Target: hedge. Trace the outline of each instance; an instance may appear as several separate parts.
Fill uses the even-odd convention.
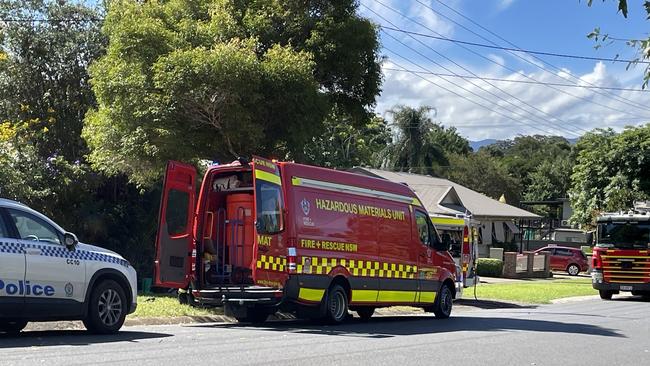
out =
[[[503,270],[503,261],[499,259],[491,258],[479,258],[477,262],[477,273],[479,276],[494,277],[501,277]]]

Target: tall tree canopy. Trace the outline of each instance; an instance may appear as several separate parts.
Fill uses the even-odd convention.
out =
[[[38,20],[33,22],[26,21],[2,22],[0,26],[0,123],[11,125],[20,136],[27,137],[41,157],[63,156],[70,161],[75,161],[86,152],[86,146],[80,135],[83,125],[83,118],[89,106],[94,104],[94,97],[89,85],[87,68],[89,63],[102,53],[104,44],[98,23],[89,19],[99,18],[95,9],[72,3],[52,2],[41,0],[1,0],[0,5],[0,18],[18,20]],[[37,21],[61,19],[74,21]]]
[[[378,167],[381,163],[381,155],[392,140],[391,131],[384,118],[376,116],[360,127],[355,126],[349,119],[341,118],[334,115],[325,121],[325,129],[323,134],[314,138],[312,142],[305,145],[305,163],[334,168],[348,168],[356,166],[365,166]]]
[[[481,149],[477,152],[466,155],[456,154],[449,155],[449,169],[441,169],[440,175],[452,181],[484,194],[492,198],[497,199],[504,194],[508,203],[514,203],[519,201],[521,197],[521,185],[517,178],[510,175],[507,168],[501,160],[491,155],[485,149]]]
[[[109,41],[107,54],[91,67],[92,83],[100,106],[87,115],[84,136],[91,148],[90,159],[99,170],[111,174],[126,172],[133,181],[144,184],[154,181],[159,175],[166,160],[207,158],[228,159],[255,153],[302,160],[305,150],[303,146],[323,131],[323,121],[334,113],[343,116],[357,127],[367,123],[381,82],[377,31],[369,21],[357,15],[357,2],[352,0],[321,1],[261,0],[170,0],[144,3],[132,0],[115,0],[110,3],[103,30]]]
[[[535,135],[533,136],[519,136],[511,140],[500,141],[495,144],[487,146],[481,149],[500,160],[508,172],[510,176],[514,177],[525,190],[522,195],[529,200],[545,200],[566,197],[566,189],[569,185],[571,168],[573,159],[571,146],[565,138],[557,136],[547,136]],[[567,171],[563,173],[557,169],[561,166],[568,167]]]
[[[451,154],[468,154],[471,150],[468,141],[460,135],[454,127],[447,128],[433,121],[432,115],[435,111],[434,107],[422,106],[417,108],[401,105],[397,105],[388,112],[393,117],[392,125],[394,134],[393,141],[382,155],[384,156],[383,167],[397,171],[405,171],[422,174],[434,174],[439,166],[446,167],[449,163],[447,156]]]
[[[619,134],[610,129],[591,132],[582,137],[577,144],[577,160],[572,174],[571,195],[574,213],[572,219],[575,223],[591,224],[595,216],[601,211],[613,211],[630,208],[635,200],[650,199],[650,123],[644,127],[628,128]]]
[[[2,195],[31,204],[52,215],[71,212],[70,207],[78,207],[86,197],[81,193],[87,182],[86,175],[89,169],[82,160],[88,150],[81,136],[84,114],[94,103],[94,97],[89,85],[87,68],[90,62],[103,52],[104,40],[94,19],[99,17],[97,10],[80,4],[37,0],[1,0],[0,5],[0,18],[18,20],[11,22],[3,22],[0,28],[0,178]],[[69,224],[73,226],[77,222],[69,215],[61,215],[63,225]]]

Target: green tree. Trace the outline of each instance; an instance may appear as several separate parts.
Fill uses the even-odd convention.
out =
[[[640,38],[627,40],[628,45],[637,49],[638,51],[638,55],[634,62],[645,60],[650,60],[650,36],[644,35],[640,35]],[[588,38],[594,39],[597,43],[596,48],[600,47],[611,38],[607,33],[601,33],[600,27],[596,27],[592,32],[587,35]],[[628,0],[617,0],[618,6],[617,11],[621,13],[626,19],[628,14]],[[646,65],[645,73],[642,86],[643,88],[647,87],[650,80],[650,65]],[[650,20],[650,1],[647,0],[642,3],[643,10],[647,15],[646,19]],[[588,0],[587,2],[588,6],[592,6],[593,0]]]
[[[97,169],[108,174],[126,173],[135,183],[148,184],[157,180],[167,159],[192,160],[202,158],[225,160],[254,153],[304,160],[304,146],[325,131],[324,121],[334,113],[348,117],[353,125],[359,127],[367,123],[380,83],[377,31],[369,21],[357,16],[357,4],[354,0],[300,2],[285,0],[175,0],[143,3],[132,0],[115,0],[110,3],[103,30],[110,41],[106,55],[91,67],[93,87],[100,106],[88,114],[83,135],[92,149],[89,158]]]
[[[571,159],[572,147],[565,138],[557,136],[548,136],[534,135],[532,136],[519,136],[511,140],[500,141],[495,144],[487,146],[481,149],[500,160],[507,169],[509,173],[509,175],[517,179],[522,187],[529,187],[536,184],[533,180],[540,177],[540,175],[530,175],[546,162],[554,163],[558,159]],[[567,178],[571,173],[567,172]]]
[[[434,124],[432,131],[428,134],[428,138],[432,144],[441,147],[445,154],[455,154],[466,155],[472,152],[472,149],[467,139],[461,136],[455,127],[446,127],[439,124]]]
[[[99,23],[95,21],[99,16],[99,10],[79,4],[38,0],[2,0],[0,4],[0,19],[24,20],[37,19],[33,21],[4,22],[0,29],[0,121],[16,126],[21,123],[20,134],[31,134],[29,142],[34,145],[40,157],[64,156],[67,161],[74,161],[86,153],[86,146],[80,135],[83,125],[83,118],[89,106],[94,104],[94,97],[88,81],[87,65],[103,52],[104,40],[100,32]],[[42,19],[47,20],[65,19],[75,21],[37,21]]]
[[[449,155],[449,167],[441,171],[440,175],[457,183],[484,194],[495,199],[499,199],[501,195],[505,195],[507,202],[511,203],[520,201],[521,187],[518,180],[514,177],[510,175],[506,167],[499,159],[494,157],[484,149],[480,149],[478,152],[466,155],[455,154]]]
[[[391,141],[391,133],[386,121],[382,117],[376,116],[363,126],[358,128],[348,119],[341,119],[333,116],[325,121],[325,130],[323,134],[314,138],[312,142],[305,146],[305,156],[306,162],[315,165],[334,168],[350,168],[356,166],[363,166],[378,167],[381,163],[381,155]]]
[[[0,197],[15,199],[45,213],[66,229],[74,232],[85,242],[98,244],[121,253],[131,260],[141,276],[150,276],[152,269],[152,252],[159,192],[155,190],[141,192],[123,176],[109,178],[92,170],[83,157],[89,152],[81,135],[84,115],[96,102],[89,83],[88,65],[103,53],[105,40],[100,31],[101,9],[62,1],[22,0],[0,0],[0,18],[17,20],[10,22],[0,22]]]
[[[386,159],[383,166],[396,171],[405,171],[422,174],[432,174],[434,170],[434,165],[447,165],[447,160],[443,148],[435,143],[430,136],[436,125],[430,115],[434,108],[426,106],[415,108],[399,105],[389,111],[393,118],[392,124],[395,130],[394,140],[386,151]]]
[[[526,187],[523,198],[527,201],[545,201],[558,199],[567,197],[571,182],[571,175],[573,167],[573,160],[567,156],[562,156],[552,160],[548,160],[543,162],[534,170],[528,174],[528,179],[531,183]]]
[[[618,134],[611,130],[597,130],[587,134],[580,139],[577,144],[577,159],[573,170],[570,194],[572,199],[574,213],[571,220],[577,223],[588,225],[593,223],[594,217],[601,211],[613,211],[630,208],[635,200],[646,199],[650,197],[650,124],[643,127],[631,127]]]

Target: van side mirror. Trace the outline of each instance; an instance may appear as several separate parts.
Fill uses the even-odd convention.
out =
[[[76,245],[78,244],[78,240],[75,234],[68,232],[67,231],[64,235],[64,243],[67,248],[67,249],[71,251],[75,249]]]

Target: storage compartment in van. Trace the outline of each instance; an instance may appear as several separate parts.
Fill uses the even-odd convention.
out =
[[[254,194],[251,170],[241,172],[225,172],[212,177],[212,182],[206,205],[202,228],[203,233],[201,243],[198,247],[202,260],[199,264],[203,267],[201,272],[203,286],[208,287],[228,285],[252,284],[252,272],[255,264],[253,259],[254,237]]]

